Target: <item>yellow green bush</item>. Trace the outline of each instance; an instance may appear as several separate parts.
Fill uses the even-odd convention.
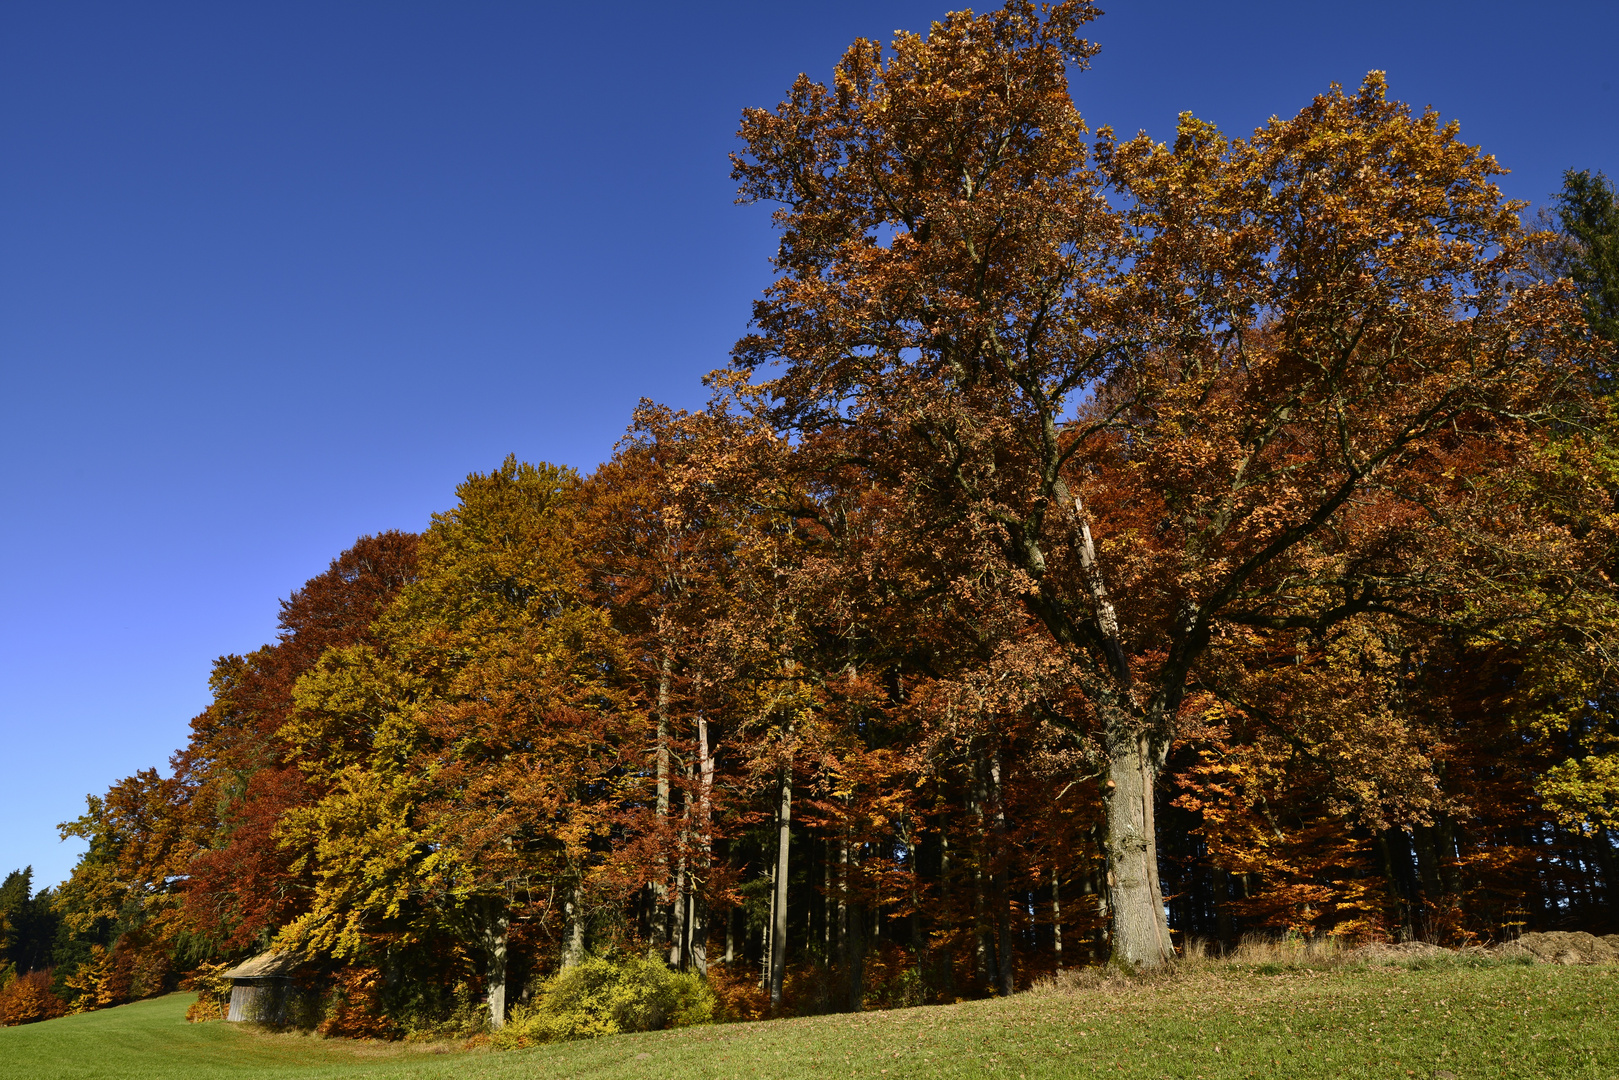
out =
[[[593,956],[547,980],[534,1004],[517,1008],[494,1040],[498,1046],[508,1047],[708,1023],[714,1018],[715,996],[699,975],[672,971],[658,960],[643,957]]]

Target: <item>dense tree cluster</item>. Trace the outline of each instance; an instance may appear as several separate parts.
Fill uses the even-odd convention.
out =
[[[1557,233],[1527,230],[1491,180],[1501,169],[1436,116],[1387,100],[1380,74],[1236,140],[1187,115],[1171,145],[1086,128],[1068,88],[1089,57],[1086,2],[1012,4],[848,50],[829,85],[801,77],[777,109],[747,111],[733,168],[744,198],[778,205],[778,274],[701,413],[643,404],[615,457],[590,475],[512,460],[467,480],[423,534],[365,537],[284,603],[277,643],[215,663],[213,697],[168,773],[136,773],[63,828],[90,849],[50,904],[61,993],[104,1004],[154,989],[201,962],[278,946],[314,957],[342,1000],[332,1030],[395,1031],[474,1011],[498,1028],[509,1003],[594,950],[646,955],[706,976],[733,1015],[844,1009],[1009,992],[1067,963],[1161,964],[1193,936],[1229,944],[1248,931],[1462,942],[1538,928],[1619,926],[1619,728],[1614,723],[1619,457],[1611,402],[1616,218],[1602,175],[1570,174]]]

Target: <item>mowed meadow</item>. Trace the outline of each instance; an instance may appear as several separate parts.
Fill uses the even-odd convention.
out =
[[[183,993],[0,1032],[0,1076],[50,1080],[137,1080],[231,1075],[236,1080],[284,1077],[626,1078],[1009,1077],[1233,1078],[1238,1077],[1610,1078],[1619,1072],[1619,966],[1534,965],[1438,958],[1400,966],[1187,963],[1171,975],[1128,977],[1087,968],[1013,997],[913,1008],[623,1035],[516,1051],[496,1051],[473,1043],[407,1043],[328,1039],[221,1023],[187,1024],[183,1016],[192,996]]]

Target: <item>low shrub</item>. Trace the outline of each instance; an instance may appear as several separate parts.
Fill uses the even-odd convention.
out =
[[[716,963],[709,966],[708,985],[716,1000],[715,1019],[727,1022],[746,1022],[768,1018],[770,1014],[769,993],[759,985],[759,974],[756,966],[745,963],[730,965]]]
[[[229,969],[231,965],[224,963],[202,964],[180,982],[180,990],[198,992],[198,999],[187,1009],[186,1020],[192,1023],[225,1020],[228,1016],[229,1004],[233,983],[222,974]]]
[[[68,1005],[53,993],[51,975],[44,971],[35,971],[11,979],[0,993],[0,1026],[15,1026],[67,1015]]]
[[[494,1040],[497,1046],[508,1047],[708,1023],[713,1019],[716,998],[703,980],[693,973],[673,972],[657,959],[638,957],[593,956],[547,980],[535,1005],[517,1008]]]

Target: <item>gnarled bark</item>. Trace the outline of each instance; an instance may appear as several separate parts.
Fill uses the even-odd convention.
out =
[[[1174,959],[1158,877],[1153,805],[1156,770],[1145,734],[1120,733],[1109,740],[1109,762],[1104,803],[1106,812],[1107,894],[1112,916],[1112,958],[1133,967],[1151,967]]]

